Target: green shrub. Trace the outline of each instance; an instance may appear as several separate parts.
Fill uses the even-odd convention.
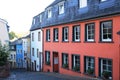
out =
[[[102,75],[103,75],[104,78],[109,79],[109,72],[107,71],[103,71]]]
[[[87,72],[89,74],[93,74],[94,72],[94,70],[92,69],[88,69]]]
[[[0,41],[0,66],[1,66],[5,65],[8,61],[9,51],[8,47],[6,45],[2,45]]]
[[[63,68],[68,68],[68,64],[63,64]]]

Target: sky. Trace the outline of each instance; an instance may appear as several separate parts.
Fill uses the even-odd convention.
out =
[[[9,26],[10,26],[10,31],[13,31],[18,33],[22,32],[26,32],[29,31],[32,23],[32,18],[38,14],[45,10],[46,7],[54,1],[55,0],[0,0],[0,18],[5,20],[7,21]]]

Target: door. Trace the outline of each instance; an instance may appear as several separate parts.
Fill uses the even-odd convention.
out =
[[[36,61],[34,61],[34,71],[36,71]]]
[[[58,52],[53,52],[53,72],[59,72],[59,63]]]

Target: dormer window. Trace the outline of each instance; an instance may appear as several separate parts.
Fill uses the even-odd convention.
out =
[[[47,12],[48,12],[48,18],[51,18],[52,16],[52,9],[50,7]]]
[[[42,15],[39,16],[39,21],[42,22]]]
[[[59,8],[59,14],[63,14],[64,12],[64,2],[62,2],[58,4]]]
[[[87,0],[79,0],[79,7],[82,8],[87,7]]]
[[[100,0],[100,2],[103,2],[108,0]]]
[[[33,19],[33,24],[35,24],[35,19]]]

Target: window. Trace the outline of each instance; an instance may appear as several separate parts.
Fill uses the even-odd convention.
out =
[[[68,68],[69,67],[68,62],[68,54],[62,53],[62,67],[64,68]]]
[[[39,21],[42,22],[42,15],[39,16]]]
[[[40,36],[41,38],[40,32],[38,32],[38,41],[40,41]]]
[[[52,9],[50,7],[47,12],[48,12],[48,18],[51,18],[52,16]]]
[[[11,59],[13,59],[13,55],[11,53]]]
[[[46,41],[50,41],[50,29],[47,29],[46,32]]]
[[[108,73],[109,77],[109,79],[112,79],[112,60],[108,59],[101,59],[103,58],[99,59],[99,76],[103,77],[101,76],[104,76],[101,74]]]
[[[100,30],[101,34],[100,33],[101,37],[100,35],[100,40],[104,42],[105,41],[109,42],[112,41],[112,21],[104,21],[106,22],[101,22],[101,27],[100,25],[101,31]]]
[[[78,55],[72,55],[72,69],[75,71],[80,71],[80,56]]]
[[[33,23],[34,25],[36,21],[34,20],[36,19],[33,19]]]
[[[103,2],[108,0],[100,0],[100,2]]]
[[[85,72],[89,74],[94,74],[94,70],[95,66],[94,67],[95,63],[93,62],[95,62],[93,57],[89,57],[85,56],[84,61]]]
[[[89,24],[86,24],[85,29],[85,41],[94,41],[95,31],[95,27],[93,23]]]
[[[87,0],[79,0],[79,7],[82,8],[87,7]]]
[[[37,49],[37,56],[39,59],[39,49]]]
[[[63,41],[68,41],[68,27],[64,27],[63,30],[62,35],[63,33],[62,39],[63,37]]]
[[[60,2],[62,3],[59,3],[58,7],[59,5],[59,14],[63,14],[64,12],[64,2]]]
[[[34,48],[32,48],[32,56],[34,56]]]
[[[45,51],[45,61],[46,65],[50,65],[50,52],[49,51]]]
[[[32,33],[32,41],[34,41],[34,33]]]
[[[73,41],[80,41],[80,26],[74,26],[73,29]]]
[[[54,40],[54,41],[58,41],[58,28],[55,28],[54,31],[54,36],[53,34]]]

